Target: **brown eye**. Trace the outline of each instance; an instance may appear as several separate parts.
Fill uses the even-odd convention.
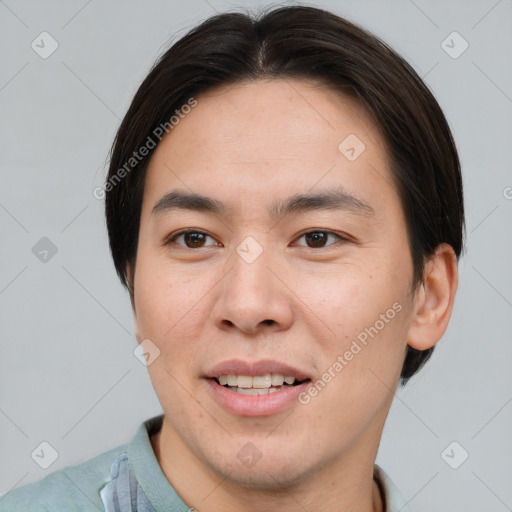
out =
[[[199,231],[183,231],[174,235],[165,242],[166,246],[172,243],[177,243],[175,242],[183,236],[184,245],[178,242],[177,245],[187,248],[191,248],[192,249],[205,247],[204,243],[207,238],[213,238],[208,235]]]
[[[311,231],[303,234],[300,238],[305,238],[308,248],[322,248],[326,247],[326,244],[330,237],[334,237],[335,241],[344,240],[344,238],[337,234],[330,231]]]

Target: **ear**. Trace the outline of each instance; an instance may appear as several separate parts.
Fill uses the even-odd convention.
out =
[[[440,244],[434,254],[425,265],[423,282],[415,293],[413,314],[407,340],[408,345],[420,351],[426,350],[432,347],[441,339],[447,328],[452,312],[456,290],[458,285],[458,269],[456,256],[451,246],[447,244]]]

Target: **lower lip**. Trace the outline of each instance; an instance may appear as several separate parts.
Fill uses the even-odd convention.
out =
[[[280,412],[293,403],[298,403],[298,395],[305,390],[311,381],[307,381],[295,386],[284,388],[278,391],[263,395],[245,395],[234,392],[221,385],[214,379],[206,379],[209,386],[217,402],[226,410],[232,414],[240,416],[252,417],[257,416],[269,416]]]

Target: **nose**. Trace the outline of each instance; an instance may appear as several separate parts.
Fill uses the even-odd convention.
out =
[[[272,333],[289,328],[293,321],[293,309],[292,305],[293,293],[288,287],[286,275],[270,247],[265,249],[254,261],[247,260],[235,251],[232,257],[232,267],[220,284],[220,292],[212,312],[213,320],[218,328],[224,330],[233,330],[237,329],[248,335],[256,335],[262,332]]]

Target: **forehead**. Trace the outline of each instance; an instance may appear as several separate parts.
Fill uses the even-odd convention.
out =
[[[378,145],[384,153],[385,148],[379,136],[377,126],[360,101],[332,90],[322,83],[292,79],[267,79],[230,84],[216,87],[203,93],[196,98],[197,106],[178,123],[165,138],[174,138],[175,146],[185,144],[189,148],[201,149],[205,143],[211,148],[217,144],[218,154],[229,145],[230,154],[237,153],[241,159],[248,160],[248,155],[259,154],[258,160],[272,156],[277,152],[283,156],[300,151],[295,142],[307,143],[302,153],[311,152],[311,148],[320,144],[323,150],[330,148],[326,156],[339,156],[338,143],[349,133],[356,135],[369,146]],[[188,133],[184,133],[184,124],[188,129]],[[195,132],[192,138],[190,130]],[[316,158],[316,151],[311,154]],[[193,153],[188,158],[195,158]]]
[[[286,195],[324,187],[343,185],[346,190],[359,197],[383,191],[385,186],[393,200],[398,201],[389,170],[389,160],[386,148],[378,128],[368,111],[356,100],[326,87],[322,83],[293,79],[270,79],[237,83],[213,88],[195,97],[197,105],[184,114],[157,146],[148,167],[144,197],[154,203],[166,192],[177,186],[195,192],[216,197],[226,203],[235,202],[241,198],[250,203],[260,202],[281,192]]]

